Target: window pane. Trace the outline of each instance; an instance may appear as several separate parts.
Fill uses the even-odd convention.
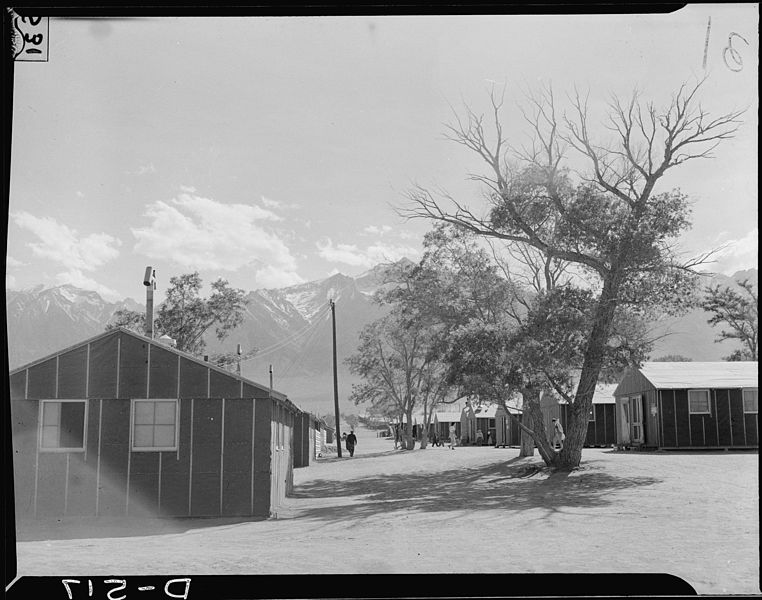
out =
[[[135,425],[134,431],[133,442],[134,447],[153,447],[153,425]]]
[[[163,401],[155,403],[155,423],[160,424],[165,424],[174,425],[176,414],[176,403],[173,401]]]
[[[42,431],[41,447],[46,448],[59,448],[59,430],[58,426],[54,425],[52,426],[43,426]]]
[[[175,443],[175,425],[156,425],[154,429],[154,447],[174,447]]]
[[[758,412],[758,390],[743,390],[743,396],[744,412]]]
[[[150,401],[137,401],[134,403],[135,417],[135,424],[154,424],[154,407],[155,403]]]
[[[58,425],[60,421],[60,411],[61,403],[57,402],[43,402],[43,426]]]
[[[699,413],[709,413],[709,395],[707,390],[695,390],[693,391],[689,391],[689,406],[690,412]]]
[[[61,434],[60,447],[67,448],[84,448],[84,442],[85,402],[64,402],[60,403],[61,427]]]

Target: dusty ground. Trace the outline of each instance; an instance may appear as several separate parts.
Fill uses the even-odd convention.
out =
[[[133,523],[101,522],[98,531],[83,533],[80,524],[72,520],[29,533],[17,544],[19,576],[69,573],[212,574],[522,572],[666,572],[683,578],[701,594],[759,593],[759,506],[758,453],[752,452],[637,453],[593,448],[583,451],[584,467],[570,474],[547,474],[526,467],[541,464],[539,459],[518,459],[518,450],[481,447],[393,451],[393,442],[361,430],[355,458],[329,458],[295,471],[295,492],[275,519],[253,522],[230,520],[153,520],[138,529]]]

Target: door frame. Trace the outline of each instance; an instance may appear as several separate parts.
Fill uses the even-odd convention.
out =
[[[630,406],[630,436],[632,444],[644,444],[644,426],[643,403],[643,398],[641,394],[630,396],[628,399]]]

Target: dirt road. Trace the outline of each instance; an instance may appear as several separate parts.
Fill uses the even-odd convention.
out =
[[[96,574],[119,572],[150,574],[177,573],[213,574],[311,573],[666,572],[683,578],[700,593],[759,593],[758,453],[744,452],[643,453],[598,449],[584,450],[584,467],[570,474],[535,472],[540,459],[518,459],[518,450],[479,447],[394,451],[393,442],[360,429],[356,457],[327,458],[295,471],[295,492],[274,520],[251,522],[231,520],[152,520],[138,528],[130,523],[109,523],[83,533],[79,523],[59,523],[46,537],[63,538],[79,527],[78,539],[38,539],[18,543],[19,574],[85,573]]]

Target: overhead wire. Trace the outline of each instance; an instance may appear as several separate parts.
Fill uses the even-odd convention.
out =
[[[302,350],[296,353],[294,357],[280,375],[281,378],[286,378],[294,366],[298,364],[300,366],[303,364],[307,348],[308,348],[319,332],[319,327],[316,327],[311,333],[305,342]],[[322,318],[315,321],[318,325],[319,323],[326,320],[327,312]]]
[[[258,351],[253,355],[242,360],[251,360],[262,357],[285,348],[286,346],[295,341],[314,331],[328,313],[331,307],[327,307],[317,313],[316,318],[306,326],[291,336],[279,341],[272,345]]]

